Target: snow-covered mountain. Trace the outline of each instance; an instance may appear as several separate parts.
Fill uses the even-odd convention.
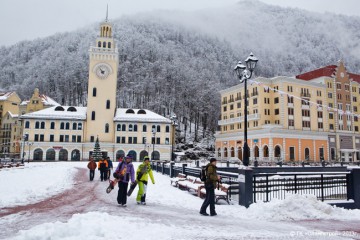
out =
[[[244,60],[251,51],[260,59],[255,75],[260,76],[293,75],[329,64],[334,64],[340,59],[344,60],[349,70],[353,72],[360,72],[360,18],[331,14],[320,14],[297,9],[276,7],[252,0],[240,2],[234,6],[216,9],[207,9],[193,12],[171,11],[157,11],[123,17],[112,21],[116,27],[114,31],[119,50],[120,60],[118,86],[118,107],[132,107],[147,108],[166,115],[174,111],[182,121],[193,122],[196,130],[205,129],[213,131],[216,127],[220,111],[220,101],[218,90],[237,84],[237,79],[233,73],[233,68],[238,60]],[[87,52],[90,44],[95,44],[95,38],[98,33],[98,24],[94,24],[89,27],[73,32],[61,33],[45,38],[21,42],[12,46],[0,48],[0,88],[16,90],[22,97],[29,97],[35,87],[39,87],[42,92],[52,97],[59,102],[68,105],[86,104],[86,96],[88,69],[88,59]]]

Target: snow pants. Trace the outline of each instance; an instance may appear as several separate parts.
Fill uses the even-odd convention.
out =
[[[136,201],[138,202],[142,201],[140,202],[145,202],[147,186],[147,182],[139,181],[138,183],[139,189],[137,195]]]
[[[209,185],[205,185],[206,192],[206,196],[204,201],[201,207],[200,212],[201,213],[205,213],[208,206],[210,205],[210,214],[214,214],[216,213],[215,210],[215,190],[213,184]]]
[[[120,181],[118,184],[119,187],[117,199],[118,204],[126,204],[127,202],[127,196],[128,182],[125,183],[125,182]]]

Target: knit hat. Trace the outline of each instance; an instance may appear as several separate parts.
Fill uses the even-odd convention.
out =
[[[150,160],[148,156],[145,156],[143,160],[143,161]]]
[[[217,159],[215,158],[211,158],[210,160],[210,164],[211,163],[215,161],[217,161]]]

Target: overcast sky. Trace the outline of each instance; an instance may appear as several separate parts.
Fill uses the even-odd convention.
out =
[[[205,8],[213,8],[232,5],[241,0],[0,0],[0,30],[1,28],[0,46],[13,44],[22,40],[30,40],[39,37],[43,37],[51,35],[57,32],[71,31],[96,22],[102,21],[105,17],[107,2],[109,5],[109,18],[116,18],[126,14],[131,14],[158,9],[168,9],[193,10]],[[360,16],[360,0],[344,0],[340,1],[324,0],[260,0],[263,2],[275,5],[301,8],[317,12],[332,12],[340,14],[353,15]]]

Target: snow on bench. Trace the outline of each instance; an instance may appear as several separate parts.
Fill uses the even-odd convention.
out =
[[[178,187],[178,183],[179,181],[183,181],[186,180],[186,175],[181,173],[178,173],[177,177],[173,178],[170,179],[170,184],[176,187]],[[174,183],[175,185],[172,184]]]
[[[230,185],[226,184],[220,184],[220,187],[215,189],[215,203],[217,203],[220,199],[225,200],[230,205],[228,192]],[[206,194],[206,192],[205,188],[202,188],[200,191],[200,197],[204,198]]]

